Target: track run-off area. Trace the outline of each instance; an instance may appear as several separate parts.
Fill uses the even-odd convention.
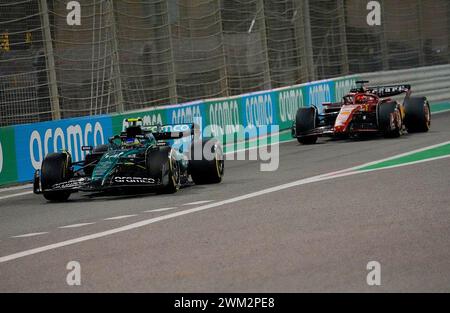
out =
[[[186,187],[173,195],[156,195],[152,194],[91,197],[83,194],[74,194],[68,203],[50,203],[31,193],[29,185],[0,189],[0,291],[73,291],[224,292],[378,291],[450,291],[450,252],[448,248],[450,209],[450,116],[448,104],[432,105],[433,114],[431,130],[427,133],[407,134],[396,139],[338,140],[321,138],[316,145],[304,146],[291,139],[288,131],[280,134],[279,167],[275,172],[261,172],[259,161],[227,160],[224,181],[218,185]],[[66,281],[67,263],[77,261],[81,267],[81,286],[69,286]],[[367,263],[377,261],[381,266],[381,286],[367,286]],[[257,147],[258,141],[248,143],[249,150]],[[227,153],[233,153],[235,147],[226,147]]]

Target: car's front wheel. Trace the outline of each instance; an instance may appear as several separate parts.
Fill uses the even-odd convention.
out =
[[[295,134],[298,142],[305,145],[316,144],[318,137],[317,135],[301,135],[312,131],[316,126],[316,110],[313,106],[308,108],[300,108],[297,110],[295,124]]]
[[[156,180],[159,180],[161,184],[157,189],[157,193],[169,194],[177,192],[180,187],[180,168],[179,163],[176,158],[176,152],[170,147],[161,147],[160,149],[149,152],[146,157],[147,163],[147,169],[150,177]]]
[[[41,173],[41,184],[44,198],[50,201],[55,202],[60,202],[67,201],[71,193],[68,191],[55,191],[49,190],[56,184],[61,183],[67,181],[71,178],[71,173],[70,169],[71,165],[71,156],[66,152],[62,153],[52,153],[46,156],[42,162]]]

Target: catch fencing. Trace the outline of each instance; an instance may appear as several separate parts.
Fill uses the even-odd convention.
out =
[[[450,2],[446,0],[382,0],[376,1],[354,0],[121,0],[0,0],[0,126],[114,113],[212,98],[232,96],[358,73],[397,70],[450,63]],[[367,16],[375,9],[367,8],[369,2],[380,3],[380,25],[368,25]],[[73,3],[80,3],[80,24],[74,24],[73,14]]]

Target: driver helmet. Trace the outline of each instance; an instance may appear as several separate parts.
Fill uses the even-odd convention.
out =
[[[136,138],[126,138],[124,144],[125,146],[129,147],[136,146],[140,144],[139,140]]]
[[[358,104],[365,104],[363,103],[367,102],[367,97],[364,95],[358,95],[357,94],[355,103]]]

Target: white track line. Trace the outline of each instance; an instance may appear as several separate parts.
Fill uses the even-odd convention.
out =
[[[383,162],[407,156],[420,152],[436,148],[450,144],[450,141],[446,141],[441,143],[432,145],[414,150],[404,153],[399,154],[394,156],[367,163],[354,167],[355,170]]]
[[[332,175],[329,173],[299,180],[250,193],[228,199],[181,211],[137,222],[127,225],[105,231],[92,234],[48,245],[0,257],[0,263],[6,262],[32,255],[43,252],[48,251],[91,240],[108,236],[127,231],[143,227],[151,224],[185,215],[202,211],[253,198],[275,192],[299,186],[333,179],[366,173],[366,171],[358,171],[356,170],[362,166],[357,166],[341,171],[338,173],[336,172]],[[370,171],[377,171],[382,170],[385,168],[379,168]],[[429,159],[427,160],[423,160],[423,162],[431,161],[434,159]],[[394,167],[405,166],[401,164],[398,166],[392,166]]]
[[[2,192],[10,191],[21,190],[30,188],[31,189],[33,185],[31,184],[25,184],[27,185],[22,185],[18,186],[10,187],[1,188],[0,190],[0,194]]]
[[[450,112],[450,109],[447,109],[439,111],[433,113],[432,111],[432,115],[440,114],[443,113]]]
[[[137,214],[133,214],[131,215],[127,215],[117,216],[103,219],[106,220],[116,220],[123,219],[131,217],[137,216]]]
[[[212,200],[203,200],[199,201],[193,202],[183,204],[183,206],[196,205],[208,203],[214,201]]]
[[[33,193],[33,191],[28,191],[26,192],[16,193],[14,194],[3,196],[0,197],[0,200],[2,200],[10,198],[17,197],[25,195],[28,195]]]
[[[145,213],[160,212],[171,210],[177,209],[177,207],[171,207],[169,208],[164,208],[149,210],[143,212]]]
[[[69,225],[59,227],[57,228],[63,229],[72,228],[76,228],[85,226],[95,224],[95,222],[90,222],[88,223],[81,223]]]
[[[397,164],[380,168],[369,169],[365,170],[360,170],[360,172],[370,172],[382,169],[389,169],[401,167],[423,163],[428,162],[445,159],[450,158],[450,155],[444,155],[442,156],[441,156],[414,161],[405,163]]]
[[[49,233],[47,232],[36,232],[38,233],[32,233],[20,235],[10,237],[12,238],[24,238],[36,236],[47,234]]]

